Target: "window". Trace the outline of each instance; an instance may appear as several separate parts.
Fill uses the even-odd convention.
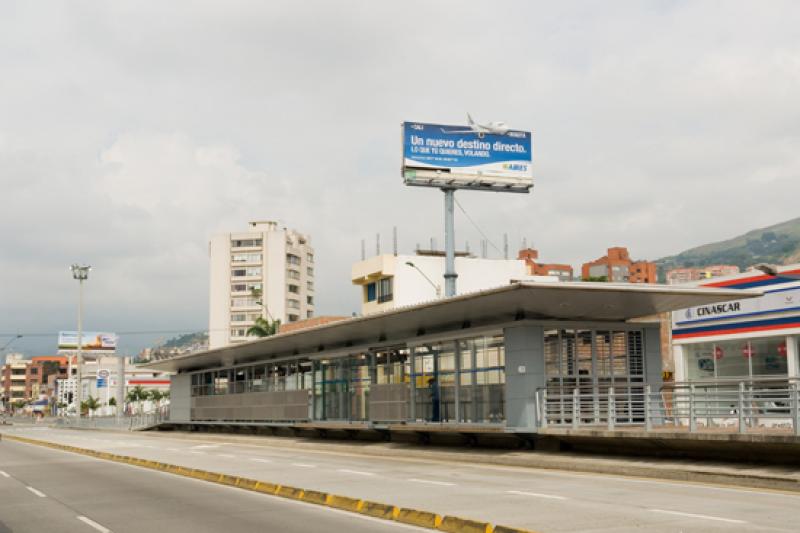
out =
[[[231,246],[235,248],[236,247],[256,247],[262,245],[262,239],[240,239],[231,241]]]
[[[314,300],[313,296],[307,296],[306,298],[308,306],[309,305],[314,305]]]
[[[247,320],[247,314],[245,313],[236,313],[231,315],[231,322],[243,322]]]
[[[729,378],[768,376],[788,376],[786,337],[773,337],[723,341],[716,343],[698,343],[685,346],[684,350],[685,366],[688,379]]]
[[[306,314],[307,314],[307,318],[312,318],[313,316],[313,311],[309,310]]]
[[[378,303],[382,303],[390,301],[393,299],[393,278],[389,277],[381,279],[378,283]]]
[[[307,253],[307,262],[309,263],[313,263],[314,261],[314,257],[312,253]]]
[[[231,270],[231,277],[260,277],[262,271],[261,267],[252,267],[248,268],[239,268]]]
[[[297,285],[291,284],[289,285],[288,286],[288,291],[291,293],[299,293],[299,286]]]
[[[296,270],[290,269],[287,271],[287,275],[289,279],[293,279],[298,280],[300,279],[300,272]]]
[[[292,254],[287,254],[286,256],[286,260],[287,264],[292,265],[300,265],[301,261],[300,257],[296,255]]]
[[[294,322],[299,320],[299,315],[295,314],[289,314],[288,317],[289,322]]]
[[[232,255],[232,263],[257,263],[261,262],[262,255],[259,253],[236,253]]]
[[[231,292],[251,292],[254,290],[261,291],[262,287],[262,283],[255,283],[252,282],[248,283],[235,283],[231,285]]]
[[[365,290],[365,301],[370,302],[375,301],[377,297],[377,286],[374,282],[366,285]]]
[[[231,328],[231,337],[245,337],[246,335],[247,328]]]
[[[300,307],[300,301],[295,299],[289,299],[287,302],[287,306],[291,309],[299,309]]]
[[[314,286],[313,281],[308,281],[307,284],[307,288],[309,291],[313,291],[314,290]]]
[[[259,305],[256,299],[252,297],[236,297],[231,299],[231,308],[253,307]]]
[[[313,277],[314,273],[314,269],[311,267],[307,267],[307,274],[308,276]]]

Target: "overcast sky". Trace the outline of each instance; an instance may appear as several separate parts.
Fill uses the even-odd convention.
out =
[[[467,110],[480,120],[499,120],[534,132],[535,190],[529,195],[460,192],[456,197],[499,248],[506,232],[514,250],[525,236],[547,261],[579,263],[602,255],[608,246],[627,245],[635,258],[653,259],[800,215],[800,6],[795,2],[394,2],[86,1],[38,2],[0,2],[0,334],[19,332],[26,336],[10,346],[31,355],[54,352],[55,332],[76,326],[77,286],[67,267],[77,261],[94,266],[86,291],[86,329],[117,332],[199,330],[208,326],[208,238],[215,232],[243,230],[249,220],[274,219],[311,236],[317,253],[317,313],[346,315],[360,307],[348,275],[364,237],[371,252],[377,232],[388,250],[393,225],[398,227],[401,252],[434,238],[443,243],[442,196],[438,191],[403,187],[400,175],[400,122],[407,120],[463,124]],[[456,215],[457,242],[479,250],[479,234],[460,212]],[[122,334],[122,350],[131,353],[167,334]]]

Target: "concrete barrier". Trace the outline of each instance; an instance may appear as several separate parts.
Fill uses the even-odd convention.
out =
[[[246,478],[239,478],[237,486],[244,489],[251,490],[255,490],[256,485],[259,484],[257,480]]]
[[[364,500],[359,511],[363,514],[378,518],[389,520],[393,520],[397,507],[391,505],[375,502]]]
[[[268,482],[259,481],[254,489],[256,491],[268,494],[274,495],[278,488],[277,484],[268,483]]]
[[[395,520],[399,522],[431,529],[438,529],[442,521],[441,516],[435,513],[407,508],[400,508],[396,515]]]
[[[328,493],[318,491],[310,490],[304,490],[303,501],[316,504],[322,505],[326,505],[329,497]]]
[[[451,516],[445,516],[438,528],[439,530],[451,533],[492,533],[493,529],[489,523],[470,520]]]
[[[226,485],[233,486],[237,486],[240,477],[229,475],[223,474],[219,474],[218,477],[217,482]]]
[[[280,485],[275,492],[275,495],[287,498],[294,499],[298,500],[303,498],[304,491],[303,489],[290,486],[286,486]]]
[[[328,506],[343,510],[355,512],[360,511],[363,501],[359,499],[343,496],[335,495],[331,495],[327,502]]]

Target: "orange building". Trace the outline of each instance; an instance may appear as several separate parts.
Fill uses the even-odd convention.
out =
[[[592,278],[604,278],[608,281],[615,282],[646,283],[657,283],[657,268],[654,262],[631,260],[627,248],[623,247],[612,247],[607,250],[607,255],[582,265],[581,275],[584,280]]]
[[[573,277],[573,269],[572,265],[551,263],[537,263],[539,254],[537,250],[530,248],[519,250],[518,259],[524,260],[526,264],[528,275],[557,276],[563,281],[570,281]]]

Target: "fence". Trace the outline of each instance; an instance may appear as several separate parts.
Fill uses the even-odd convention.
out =
[[[148,412],[121,416],[106,416],[88,417],[84,416],[79,419],[75,417],[61,417],[56,420],[56,425],[64,427],[90,428],[97,429],[112,429],[136,431],[151,428],[169,419],[169,405],[167,404]]]
[[[550,426],[578,428],[600,426],[612,430],[622,427],[642,427],[647,430],[672,428],[692,432],[714,431],[718,432],[759,433],[768,432],[787,433],[800,437],[800,390],[796,379],[770,380],[728,381],[660,384],[658,391],[648,384],[608,387],[583,387],[573,389],[571,394],[538,389],[535,395],[537,427],[543,429]]]

